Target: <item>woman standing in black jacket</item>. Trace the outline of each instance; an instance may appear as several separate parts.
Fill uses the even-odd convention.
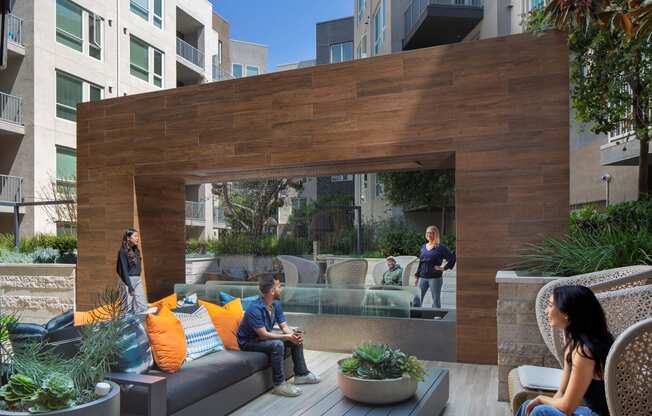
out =
[[[129,304],[135,313],[144,312],[147,308],[147,300],[141,278],[141,257],[139,247],[139,234],[137,230],[130,228],[124,232],[121,246],[118,252],[116,270],[120,278],[127,288]]]

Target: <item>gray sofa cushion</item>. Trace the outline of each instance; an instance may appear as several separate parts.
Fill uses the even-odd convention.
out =
[[[259,371],[266,369],[269,365],[269,358],[265,353],[254,352],[223,350],[184,364],[178,372],[171,374],[155,370],[148,372],[148,374],[166,378],[167,388],[167,408],[168,414],[172,414],[237,382],[242,380]],[[123,409],[130,414],[146,415],[147,406],[146,389],[135,387],[122,394]],[[286,348],[286,358],[291,352]]]

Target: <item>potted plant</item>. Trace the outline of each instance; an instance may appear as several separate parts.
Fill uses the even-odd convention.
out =
[[[410,356],[385,344],[364,343],[356,348],[351,357],[338,361],[339,369],[337,376],[338,385],[344,396],[359,402],[371,404],[388,404],[407,400],[415,394],[418,382],[423,380],[425,375],[425,369],[415,356]]]
[[[124,319],[128,310],[125,292],[117,288],[107,290],[98,300],[98,304],[105,306],[96,309],[93,322],[82,327],[78,351],[71,357],[65,357],[55,346],[41,342],[7,343],[7,334],[11,334],[11,324],[17,322],[15,318],[0,317],[0,346],[2,350],[0,365],[1,380],[5,382],[0,389],[0,416],[11,416],[35,414],[64,416],[88,416],[93,415],[120,416],[119,387],[114,383],[104,381],[118,357],[120,342],[126,328]],[[101,381],[107,384],[98,386]]]

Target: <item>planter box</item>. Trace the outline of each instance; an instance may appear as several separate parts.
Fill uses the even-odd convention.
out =
[[[0,264],[0,307],[3,311],[14,312],[19,312],[22,322],[44,323],[53,317],[73,308],[76,266],[67,264]]]
[[[92,402],[70,408],[44,413],[37,413],[37,415],[44,416],[120,416],[120,389],[118,385],[110,381],[111,387],[109,394]],[[35,414],[24,412],[13,412],[0,410],[0,416],[31,416]]]

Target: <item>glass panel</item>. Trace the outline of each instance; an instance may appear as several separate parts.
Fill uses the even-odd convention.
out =
[[[76,177],[77,162],[76,159],[76,151],[73,149],[61,147],[56,146],[56,164],[57,180],[74,181]]]
[[[82,9],[76,5],[67,0],[57,0],[56,15],[56,25],[57,29],[56,38],[58,42],[79,51],[82,51]]]
[[[163,0],[154,0],[154,25],[159,28],[162,28],[163,15],[162,12],[163,8],[162,4]]]
[[[220,41],[218,41],[218,62],[221,66],[222,63],[223,55],[223,43],[220,39]]]
[[[247,76],[254,76],[259,75],[259,70],[257,67],[251,66],[247,66]]]
[[[89,101],[97,101],[102,99],[102,88],[98,86],[90,84],[90,92]]]
[[[158,50],[154,50],[154,84],[159,87],[163,86],[162,85],[163,69],[163,53]]]
[[[341,62],[341,55],[342,53],[341,48],[341,44],[334,44],[336,45],[331,45],[330,56],[330,62],[333,63],[337,63]]]
[[[100,17],[90,13],[89,16],[89,55],[97,59],[101,59],[101,24],[102,22]]]
[[[76,121],[76,105],[82,101],[82,81],[72,77],[67,76],[57,72],[56,84],[57,102],[57,117],[58,117],[72,121]]]
[[[343,44],[342,43],[341,49],[342,47],[342,61],[349,61],[353,59],[353,44],[352,42],[348,42]]]
[[[149,0],[130,0],[130,9],[132,12],[146,20],[149,20],[149,13],[148,4]]]
[[[243,75],[243,69],[241,64],[233,64],[233,76],[236,78],[241,78]]]
[[[132,37],[130,44],[130,70],[131,74],[149,83],[149,49],[147,45]]]

